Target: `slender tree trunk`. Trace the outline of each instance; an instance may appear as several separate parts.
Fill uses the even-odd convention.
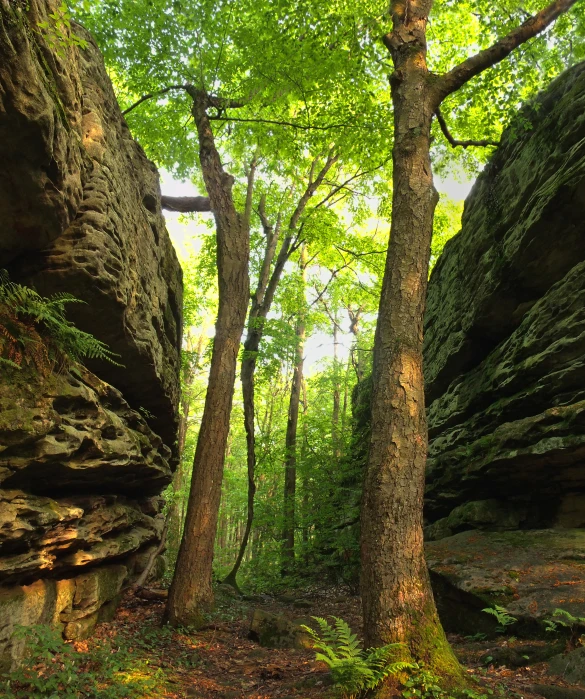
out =
[[[296,358],[291,387],[286,434],[285,447],[284,513],[283,538],[283,572],[289,572],[295,555],[294,547],[295,543],[295,512],[296,470],[297,460],[296,449],[299,408],[303,381],[304,345],[306,328],[305,321],[305,290],[307,255],[306,245],[302,244],[300,260],[302,295],[296,329],[297,346],[296,351]]]
[[[352,359],[355,369],[358,383],[363,380],[365,373],[365,364],[364,351],[360,344],[360,332],[359,323],[362,311],[360,306],[355,312],[349,307],[347,308],[350,319],[350,331],[354,337],[354,345],[352,348]]]
[[[249,317],[247,338],[245,343],[241,369],[241,378],[243,395],[244,423],[246,435],[248,488],[246,525],[236,560],[232,569],[224,581],[237,589],[237,575],[245,554],[254,518],[254,503],[256,490],[255,477],[256,465],[255,442],[255,396],[254,379],[257,356],[264,331],[264,324],[271,308],[273,300],[285,266],[294,247],[293,240],[301,217],[311,197],[322,183],[327,173],[339,158],[330,152],[322,168],[314,180],[314,171],[317,165],[317,158],[312,163],[308,184],[289,220],[287,233],[278,254],[272,273],[271,268],[280,234],[281,218],[279,214],[276,224],[273,228],[266,215],[264,197],[260,201],[259,212],[266,238],[266,246],[258,282],[252,301]]]
[[[422,519],[427,437],[422,360],[423,320],[434,211],[438,198],[433,182],[430,157],[430,127],[436,104],[426,63],[426,23],[433,0],[413,0],[392,3],[394,30],[390,41],[395,70],[391,79],[394,119],[392,224],[377,325],[374,353],[371,438],[361,513],[362,595],[366,646],[378,646],[395,642],[403,643],[408,657],[425,661],[429,668],[445,676],[459,676],[459,666],[447,642],[438,618],[424,556]],[[390,696],[389,692],[382,687],[379,696]]]
[[[243,395],[244,418],[247,446],[247,472],[248,478],[247,501],[247,514],[244,532],[234,566],[223,582],[229,584],[238,589],[237,582],[237,575],[245,554],[254,518],[254,502],[256,490],[255,475],[256,462],[254,428],[255,411],[254,392],[254,376],[256,361],[256,350],[253,355],[245,354],[250,351],[247,346],[251,344],[249,335],[245,345],[245,352],[241,368],[241,379]]]
[[[166,610],[166,619],[173,625],[201,625],[204,614],[213,606],[212,566],[225,453],[228,436],[238,351],[244,327],[249,297],[248,261],[249,257],[249,214],[242,216],[236,211],[232,197],[233,178],[223,171],[206,110],[208,103],[204,94],[193,91],[193,116],[198,130],[201,168],[216,222],[219,305],[211,362],[208,388],[194,461],[193,472],[184,533],[170,590]]]
[[[333,395],[332,428],[332,437],[334,457],[338,462],[341,456],[340,439],[339,425],[340,409],[340,392],[339,369],[339,360],[338,356],[339,352],[338,326],[337,311],[332,319],[333,331],[333,360],[334,372]]]
[[[190,361],[185,361],[183,366],[181,392],[181,411],[179,420],[178,441],[178,450],[179,462],[173,480],[173,501],[167,515],[169,548],[173,551],[178,551],[181,538],[183,522],[182,518],[183,506],[181,495],[186,480],[186,470],[183,460],[191,408],[191,390],[200,365],[203,349],[204,337],[202,333],[198,339],[194,358]],[[192,351],[193,336],[187,331],[185,342],[188,351]]]

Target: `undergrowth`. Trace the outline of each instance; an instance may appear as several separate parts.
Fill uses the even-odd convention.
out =
[[[423,663],[414,663],[403,661],[391,661],[392,656],[396,654],[402,644],[396,643],[364,650],[356,635],[351,630],[348,624],[342,618],[332,617],[334,625],[315,615],[313,619],[318,623],[320,634],[306,625],[301,626],[312,640],[316,660],[323,662],[328,666],[335,690],[345,699],[369,696],[368,692],[375,689],[391,675],[398,675],[398,684],[402,686],[401,696],[405,699],[486,699],[493,694],[493,690],[480,691],[470,688],[459,690],[454,693],[442,687],[441,679],[425,667]]]
[[[116,355],[102,342],[90,334],[79,329],[65,317],[66,304],[85,303],[72,295],[64,293],[56,294],[50,297],[43,297],[32,288],[12,282],[5,270],[0,270],[0,365],[19,369],[26,365],[32,365],[41,375],[46,375],[56,367],[61,369],[73,362],[83,363],[85,359],[100,359],[119,366]]]
[[[103,699],[140,699],[159,695],[164,676],[161,670],[153,671],[145,660],[120,639],[92,644],[91,651],[83,652],[77,651],[63,640],[59,631],[48,626],[35,625],[26,627],[17,627],[14,634],[15,640],[25,643],[25,654],[22,662],[18,668],[4,676],[0,682],[0,696],[6,699],[78,699],[98,696]]]

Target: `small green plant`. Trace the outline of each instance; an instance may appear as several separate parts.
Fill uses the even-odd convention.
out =
[[[346,622],[342,618],[332,617],[334,625],[329,624],[324,618],[312,617],[319,626],[320,634],[304,624],[302,628],[311,637],[316,654],[316,660],[322,661],[329,667],[334,685],[340,692],[343,697],[352,698],[376,687],[388,676],[410,668],[412,664],[405,662],[389,662],[391,655],[399,648],[400,644],[391,644],[366,651],[362,649],[361,644]]]
[[[468,688],[457,691],[452,693],[442,688],[440,678],[435,674],[426,668],[423,663],[417,663],[412,665],[409,671],[409,678],[403,683],[405,688],[401,695],[406,699],[487,699],[488,695],[494,694],[491,690],[487,690],[487,694],[478,692],[474,689]]]
[[[138,411],[142,414],[144,418],[149,419],[149,420],[156,419],[156,416],[150,412],[150,411],[142,406],[138,407]]]
[[[25,653],[23,661],[17,669],[0,678],[0,695],[5,699],[78,699],[82,697],[100,697],[104,699],[138,699],[145,696],[153,696],[160,686],[161,673],[152,673],[143,662],[122,643],[117,644],[104,642],[92,647],[91,651],[79,652],[63,640],[59,631],[49,626],[35,625],[26,627],[17,626],[12,638],[25,644]]]
[[[74,33],[71,27],[71,19],[66,2],[63,0],[58,8],[53,12],[49,14],[49,21],[39,22],[37,25],[49,46],[59,57],[65,58],[67,49],[72,47],[87,48],[87,41],[83,39]]]
[[[544,620],[545,628],[546,632],[559,632],[559,627],[569,629],[570,633],[569,643],[573,646],[585,645],[585,636],[580,633],[585,626],[585,617],[576,617],[569,612],[563,609],[558,608],[553,611],[553,618]]]
[[[478,641],[480,642],[486,640],[487,636],[487,634],[481,632],[477,632],[476,634],[470,635],[465,636],[465,639],[471,641]]]
[[[503,607],[495,604],[493,607],[484,608],[482,611],[495,617],[498,624],[496,628],[496,633],[505,633],[508,627],[517,622],[517,619],[509,614],[507,610]]]
[[[57,364],[63,365],[69,360],[82,363],[86,359],[98,359],[106,361],[117,366],[121,366],[115,359],[119,356],[114,353],[102,342],[90,334],[80,330],[65,317],[65,308],[67,304],[84,302],[69,294],[64,293],[56,294],[50,297],[42,297],[32,288],[12,282],[5,270],[0,270],[0,363],[15,368],[21,368],[24,363],[32,363],[41,374],[45,374]]]

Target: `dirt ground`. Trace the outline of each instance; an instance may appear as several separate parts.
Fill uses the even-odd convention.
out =
[[[359,597],[348,596],[347,589],[329,587],[275,597],[266,595],[252,602],[221,596],[217,611],[203,630],[193,633],[159,629],[165,603],[143,600],[129,593],[123,600],[113,621],[99,627],[96,639],[114,639],[121,634],[139,649],[149,668],[161,678],[160,689],[151,696],[161,699],[182,699],[189,697],[204,699],[260,699],[289,698],[308,699],[332,696],[325,665],[314,661],[314,653],[309,650],[277,650],[263,648],[248,638],[251,617],[255,607],[294,619],[315,615],[323,617],[338,616],[346,620],[354,631],[361,631]],[[534,685],[566,686],[557,678],[548,676],[546,662],[522,667],[495,666],[488,660],[517,646],[526,654],[526,642],[504,637],[479,641],[452,634],[449,638],[456,653],[469,672],[479,679],[485,690],[492,689],[496,695],[518,699],[535,699],[544,696],[534,690]],[[303,598],[306,608],[300,609],[292,605],[292,599]],[[533,641],[535,654],[544,642]],[[91,641],[84,644],[86,651],[91,645]]]

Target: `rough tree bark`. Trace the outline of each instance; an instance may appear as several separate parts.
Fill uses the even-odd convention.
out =
[[[433,0],[392,0],[393,31],[383,39],[395,64],[391,82],[394,117],[392,224],[377,325],[374,353],[371,438],[361,512],[362,597],[366,646],[401,642],[408,658],[425,661],[427,667],[454,683],[462,681],[462,672],[446,640],[437,615],[424,557],[422,517],[427,438],[422,361],[423,321],[434,210],[439,198],[433,184],[430,154],[430,123],[442,100],[478,74],[506,57],[512,50],[547,26],[577,0],[559,0],[490,47],[441,76],[430,74],[426,63],[426,27]],[[376,694],[381,697],[392,696],[393,688],[384,684]]]
[[[192,88],[187,90],[193,99],[192,113],[198,132],[201,169],[216,223],[219,302],[206,400],[194,460],[192,480],[184,531],[165,613],[166,620],[174,625],[201,625],[204,614],[213,606],[212,565],[225,453],[228,436],[238,351],[244,327],[249,297],[249,221],[253,172],[248,179],[248,196],[246,210],[243,216],[236,210],[232,196],[233,178],[223,170],[206,110],[212,103],[204,92]]]
[[[306,330],[305,309],[305,293],[306,271],[308,256],[306,245],[302,245],[301,252],[300,268],[301,272],[301,294],[299,314],[297,319],[296,332],[297,345],[296,350],[296,358],[291,387],[285,442],[285,469],[283,518],[284,516],[282,541],[283,573],[290,572],[295,554],[295,510],[296,488],[296,465],[297,461],[296,448],[299,409],[303,382],[304,348]]]

